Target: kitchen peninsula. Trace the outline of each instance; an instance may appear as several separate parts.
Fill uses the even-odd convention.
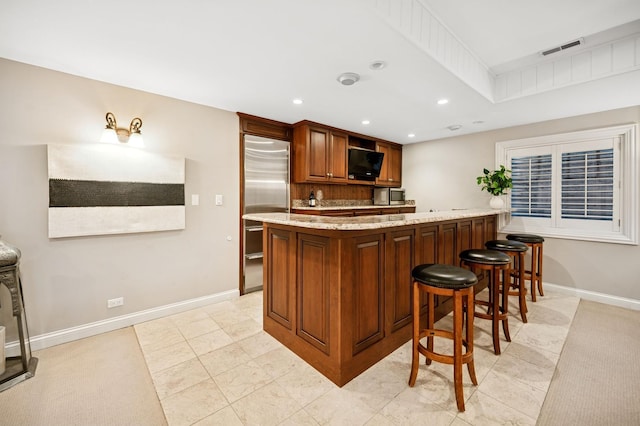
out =
[[[334,217],[281,213],[249,214],[242,218],[263,222],[263,241],[264,263],[263,286],[264,296],[263,329],[297,354],[336,384],[342,386],[410,339],[412,318],[411,293],[411,270],[415,265],[427,263],[458,264],[458,252],[470,248],[481,248],[487,240],[496,238],[497,215],[502,212],[490,209],[471,209],[436,212],[349,217]],[[450,300],[437,300],[436,319],[447,314],[451,309]],[[487,284],[481,276],[479,290]],[[427,313],[423,302],[422,316]]]

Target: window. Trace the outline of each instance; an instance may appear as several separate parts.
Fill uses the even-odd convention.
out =
[[[551,218],[552,171],[551,167],[552,163],[552,156],[548,153],[547,155],[525,156],[524,157],[512,158],[510,167],[512,171],[513,187],[511,194],[511,207],[513,216],[528,217],[540,217]]]
[[[501,219],[501,232],[527,232],[552,237],[633,244],[637,244],[637,215],[638,167],[636,155],[636,125],[627,125],[579,132],[496,143],[496,154],[497,164],[504,164],[512,170],[513,186],[508,201],[511,212],[510,218]]]

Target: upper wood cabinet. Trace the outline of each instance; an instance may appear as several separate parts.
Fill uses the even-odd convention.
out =
[[[303,122],[294,126],[293,137],[293,181],[297,183],[308,182],[341,183],[348,183],[348,135],[335,130]]]
[[[376,142],[376,151],[384,153],[384,157],[380,175],[376,180],[376,186],[401,187],[402,154],[402,147],[403,146],[384,142]]]

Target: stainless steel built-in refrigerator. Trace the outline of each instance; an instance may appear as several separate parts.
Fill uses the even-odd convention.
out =
[[[289,170],[290,146],[289,142],[248,135],[244,135],[244,168],[243,172],[244,192],[243,214],[273,212],[289,212]],[[262,289],[262,222],[243,220],[243,288],[245,293]]]

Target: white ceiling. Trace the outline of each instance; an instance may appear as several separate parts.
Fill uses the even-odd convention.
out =
[[[640,1],[636,0],[376,0],[192,0],[179,2],[168,0],[113,0],[106,2],[91,0],[0,0],[0,57],[231,111],[238,111],[290,123],[306,119],[402,143],[410,143],[640,104],[640,73],[639,69],[613,76],[502,102],[491,101],[454,75],[402,33],[379,10],[415,10],[422,5],[487,67],[488,76],[526,60],[539,60],[538,52],[565,42],[603,32],[630,22],[640,23]],[[360,73],[361,81],[352,86],[341,86],[335,78],[346,71]],[[381,71],[372,71],[368,64],[381,59],[389,65]],[[463,125],[456,133],[446,129],[451,123]],[[436,100],[448,97],[449,105],[437,106]],[[304,99],[303,105],[293,105],[294,97]],[[368,126],[361,125],[363,118],[372,121]]]

